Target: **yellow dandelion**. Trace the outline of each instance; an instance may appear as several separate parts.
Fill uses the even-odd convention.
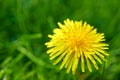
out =
[[[100,62],[98,63],[102,64],[102,60],[104,61],[108,61],[104,57],[110,55],[104,50],[108,49],[108,44],[101,42],[104,41],[105,41],[103,33],[97,33],[97,29],[92,26],[91,26],[85,22],[83,24],[82,21],[75,21],[67,19],[67,20],[64,21],[64,24],[62,24],[58,22],[59,28],[54,29],[54,34],[52,35],[48,35],[49,38],[51,38],[51,40],[44,44],[50,49],[46,52],[49,54],[50,58],[50,60],[55,59],[54,65],[62,61],[60,68],[61,70],[63,67],[67,69],[67,73],[69,73],[72,69],[72,73],[75,74],[78,64],[79,63],[81,64],[81,68],[82,72],[85,72],[85,63],[87,66],[89,71],[92,72],[92,70],[91,63],[92,63],[94,67],[98,70],[99,69],[97,63],[95,62]]]

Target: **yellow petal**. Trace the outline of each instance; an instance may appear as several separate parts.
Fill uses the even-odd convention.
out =
[[[103,55],[96,51],[94,51],[101,59],[107,62],[107,61],[104,57]]]
[[[63,52],[56,60],[53,64],[55,65],[56,64],[59,62],[60,62],[61,59],[65,56],[68,51],[69,50],[67,50]]]
[[[95,49],[98,51],[107,56],[109,56],[109,54],[103,50],[101,49]]]
[[[67,59],[65,66],[66,69],[68,67],[70,63],[72,58],[73,58],[73,55],[72,55],[68,58],[70,59]]]
[[[70,62],[67,68],[67,71],[65,72],[69,73],[71,68],[74,63],[73,64],[73,60],[75,59],[71,58]]]
[[[72,51],[68,52],[63,60],[62,65],[61,63],[60,69],[64,68],[63,67],[66,63],[70,56],[72,52],[70,52]]]
[[[101,62],[100,58],[98,58],[94,53],[93,56],[100,64],[102,64],[102,60]]]
[[[74,75],[75,73],[78,65],[79,59],[79,58],[74,56],[74,58],[72,59],[74,59],[72,67],[72,71]]]
[[[82,72],[85,72],[84,60],[84,57],[82,52],[81,55],[81,66]]]
[[[51,60],[60,55],[60,53],[61,55],[63,51],[58,51],[60,52],[56,52],[54,55],[50,56],[50,60]]]
[[[92,72],[92,70],[90,62],[88,59],[87,55],[85,53],[86,63],[87,61],[87,66],[90,72]]]
[[[50,54],[50,59],[52,59],[58,56],[63,53],[66,49],[66,47],[62,46],[64,47],[60,47],[58,51],[56,53],[55,51]]]
[[[87,55],[88,57],[94,65],[94,67],[98,70],[99,69],[96,63],[96,62],[92,56],[88,53]]]

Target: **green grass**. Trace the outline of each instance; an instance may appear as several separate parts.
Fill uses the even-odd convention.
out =
[[[0,80],[97,80],[95,79],[102,80],[120,80],[120,76],[119,78],[120,72],[120,23],[119,25],[120,17],[120,10],[119,5],[120,1],[118,0],[111,0],[113,1],[107,0],[59,0],[0,0]],[[91,74],[87,70],[86,73],[82,73],[79,65],[77,75],[72,75],[71,73],[67,74],[66,73],[65,69],[61,70],[59,70],[59,66],[58,65],[54,66],[52,65],[52,61],[49,60],[49,56],[46,53],[47,48],[44,45],[46,41],[49,41],[48,34],[52,34],[52,30],[57,27],[57,23],[58,21],[62,22],[67,18],[69,18],[75,20],[81,20],[86,21],[90,24],[98,28],[98,32],[102,32],[105,33],[106,38],[106,42],[110,44],[109,45],[110,49],[108,51],[110,55],[108,58],[108,62],[103,65],[98,65],[101,67],[99,71],[94,70]]]

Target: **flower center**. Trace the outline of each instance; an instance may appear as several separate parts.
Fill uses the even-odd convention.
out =
[[[81,40],[79,36],[75,36],[73,38],[72,36],[69,40],[70,42],[70,46],[73,48],[76,47],[77,48],[81,48],[79,47],[84,48],[86,44],[85,42],[85,39],[82,38]]]
[[[85,46],[85,41],[83,40],[75,40],[74,42],[74,46],[78,47],[76,48],[83,47]]]

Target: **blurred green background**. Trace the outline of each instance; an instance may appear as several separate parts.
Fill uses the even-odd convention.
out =
[[[120,9],[119,4],[120,6],[120,0],[0,0],[0,80],[120,80]],[[107,58],[108,62],[102,65],[98,65],[100,66],[100,70],[96,71],[95,69],[91,74],[88,70],[84,73],[82,73],[79,65],[78,70],[76,75],[72,75],[71,73],[67,74],[66,73],[65,69],[61,70],[59,70],[59,65],[53,66],[52,63],[55,60],[51,61],[50,62],[49,57],[46,53],[46,49],[47,50],[44,44],[47,41],[49,41],[48,34],[52,34],[52,30],[57,27],[57,21],[62,22],[67,18],[69,18],[73,20],[81,20],[86,21],[90,24],[98,28],[98,32],[102,32],[105,33],[106,38],[106,42],[110,45],[109,48],[108,53],[111,55]]]

